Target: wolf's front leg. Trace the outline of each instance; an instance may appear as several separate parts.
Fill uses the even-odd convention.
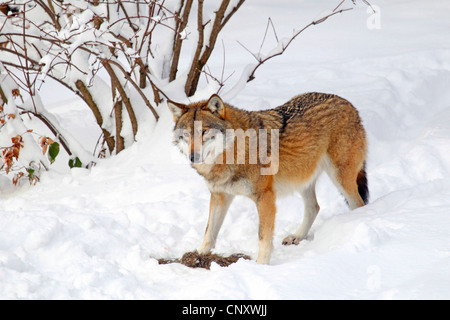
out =
[[[265,190],[262,194],[258,195],[256,202],[257,207],[259,216],[259,251],[257,261],[257,263],[262,264],[269,264],[271,255],[273,248],[272,240],[274,232],[275,219],[276,211],[276,197],[275,193],[271,190]]]
[[[226,214],[234,196],[229,194],[223,193],[211,193],[210,203],[209,218],[207,226],[203,243],[197,251],[201,254],[205,254],[209,252],[215,245],[218,233],[223,222]]]

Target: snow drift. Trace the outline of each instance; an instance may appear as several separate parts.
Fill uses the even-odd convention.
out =
[[[302,203],[299,195],[279,200],[274,242],[274,250],[270,266],[257,265],[255,261],[241,260],[225,268],[212,264],[210,270],[192,269],[179,264],[158,265],[158,258],[179,258],[186,252],[195,250],[201,243],[207,220],[209,194],[205,184],[171,144],[172,117],[167,110],[159,110],[161,118],[155,127],[139,130],[137,142],[117,156],[101,161],[91,169],[55,169],[43,174],[35,187],[12,188],[4,177],[0,177],[0,298],[9,299],[399,299],[450,299],[450,45],[448,38],[450,4],[446,1],[370,1],[380,9],[379,24],[376,29],[368,29],[365,21],[373,16],[361,7],[330,20],[310,30],[300,37],[285,54],[258,70],[255,80],[244,88],[229,103],[251,110],[274,107],[303,92],[320,91],[338,94],[352,102],[359,110],[368,134],[369,145],[368,175],[371,197],[369,205],[351,212],[331,182],[324,176],[319,179],[317,195],[321,210],[308,238],[296,246],[281,246],[282,239],[297,228],[302,216]],[[334,1],[285,1],[281,2],[248,0],[223,34],[227,50],[227,70],[243,70],[251,58],[234,40],[258,48],[267,17],[271,16],[281,35],[310,22],[319,12],[336,5]],[[257,214],[253,203],[245,198],[237,198],[232,205],[219,235],[215,252],[225,255],[243,253],[255,259],[257,252]],[[77,101],[62,93],[49,95],[44,103],[53,103],[52,112],[56,117],[71,119],[66,125],[80,132],[80,140],[94,128],[82,126],[85,111],[80,109]],[[221,52],[212,61],[211,71],[222,69]],[[211,92],[203,92],[205,99]]]

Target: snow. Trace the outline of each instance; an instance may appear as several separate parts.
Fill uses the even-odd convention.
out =
[[[358,108],[368,134],[369,156],[367,168],[371,197],[368,206],[351,211],[327,177],[321,176],[317,186],[317,196],[321,209],[307,239],[296,246],[281,246],[282,239],[297,229],[302,217],[303,204],[300,196],[279,199],[272,260],[269,266],[258,265],[255,261],[241,260],[225,269],[214,264],[210,270],[192,269],[178,264],[158,265],[157,258],[176,258],[200,246],[208,216],[209,195],[205,184],[171,143],[172,117],[164,105],[158,106],[160,119],[156,127],[149,116],[149,128],[140,130],[134,144],[118,155],[101,161],[90,169],[68,169],[63,161],[50,171],[42,173],[40,182],[35,186],[11,187],[5,177],[0,177],[0,298],[5,299],[450,299],[450,75],[450,43],[448,38],[450,3],[444,0],[422,1],[404,1],[375,0],[370,3],[380,9],[379,27],[367,28],[366,20],[377,21],[363,5],[305,31],[282,56],[269,61],[257,71],[255,80],[226,95],[232,105],[252,110],[277,106],[299,93],[311,91],[333,92],[348,99]],[[235,40],[247,45],[250,49],[259,48],[268,16],[272,18],[280,38],[309,23],[317,14],[335,8],[336,1],[288,1],[248,0],[228,23],[223,34],[227,57],[226,73],[237,72],[227,82],[226,93],[245,75],[253,58]],[[220,233],[215,252],[222,254],[245,253],[255,259],[258,251],[256,207],[249,199],[239,197],[233,202]],[[62,93],[52,84],[40,93],[44,101],[52,101],[50,109],[66,128],[79,131],[78,138],[87,143],[90,133],[97,138],[98,130],[85,109],[79,107],[80,101]],[[217,50],[210,65],[213,74],[220,74],[222,67],[222,51]],[[211,92],[205,90],[199,93],[206,99]],[[266,47],[274,47],[277,42],[273,39]]]

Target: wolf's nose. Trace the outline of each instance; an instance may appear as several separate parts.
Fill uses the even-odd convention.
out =
[[[193,163],[198,163],[202,161],[200,161],[201,159],[201,155],[198,153],[193,152],[193,153],[190,154],[190,161]]]

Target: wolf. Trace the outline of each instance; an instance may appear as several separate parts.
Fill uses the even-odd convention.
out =
[[[189,105],[168,101],[168,106],[173,115],[175,124],[174,135],[174,143],[189,159],[193,168],[204,178],[211,194],[210,199],[209,217],[203,242],[198,250],[199,254],[205,254],[214,248],[219,231],[231,202],[236,195],[246,196],[255,202],[259,218],[259,248],[257,263],[269,264],[273,248],[272,240],[274,232],[277,197],[294,192],[300,192],[304,203],[304,218],[297,232],[284,238],[282,245],[296,245],[306,237],[320,209],[316,197],[315,188],[316,182],[321,172],[325,171],[345,198],[350,209],[358,208],[368,203],[369,193],[366,171],[367,142],[366,135],[359,113],[350,102],[334,94],[312,92],[299,95],[280,106],[269,110],[255,111],[242,110],[225,103],[216,93],[207,100],[189,104]]]

